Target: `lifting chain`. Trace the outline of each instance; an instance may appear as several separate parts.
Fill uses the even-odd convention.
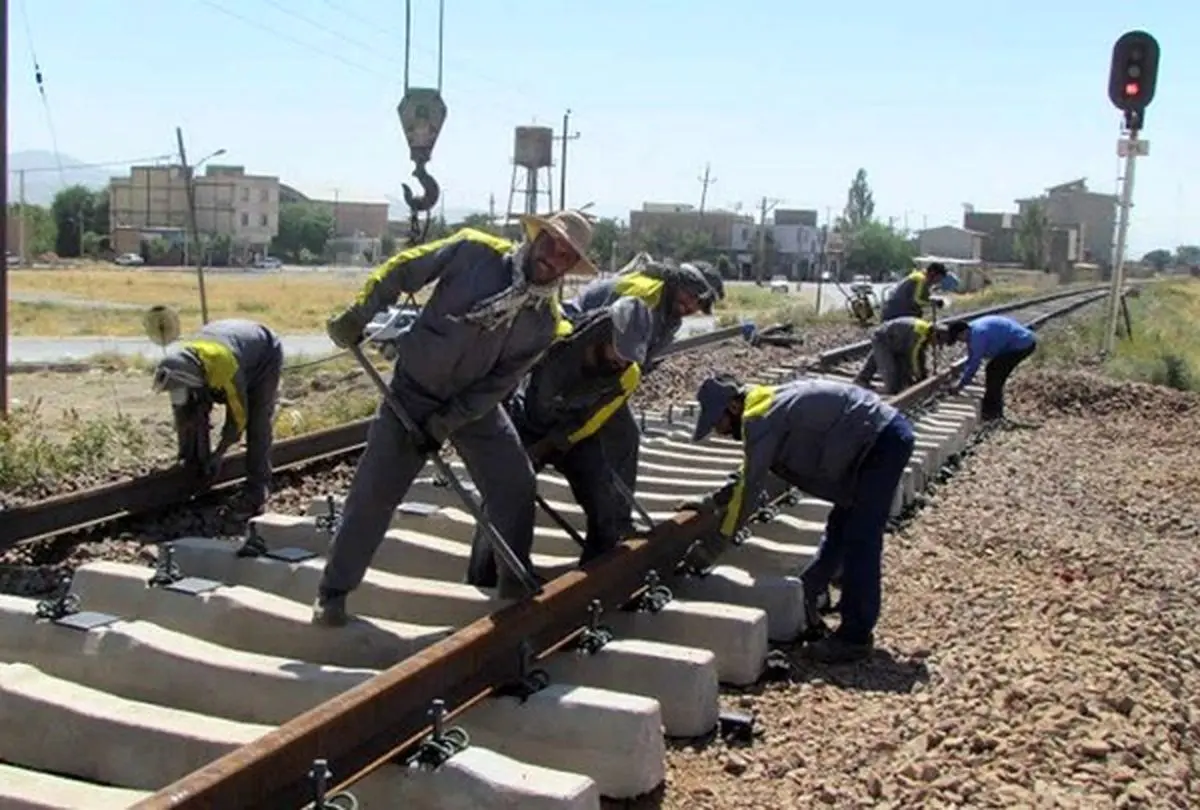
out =
[[[315,759],[308,775],[312,785],[313,793],[312,810],[358,810],[359,804],[356,798],[348,792],[342,792],[327,796],[328,782],[333,776],[326,759]]]
[[[236,553],[236,557],[247,558],[259,557],[265,555],[269,550],[265,542],[258,533],[256,525],[252,520],[248,525],[247,536],[242,546]]]
[[[576,643],[576,649],[583,655],[594,655],[613,639],[613,631],[600,623],[600,618],[603,612],[603,605],[599,599],[593,599],[589,605],[589,622],[580,635]]]
[[[410,87],[409,74],[411,58],[411,0],[406,0],[405,37],[404,93],[397,109],[403,132],[410,149],[410,158],[415,165],[413,175],[422,186],[423,196],[417,197],[408,184],[402,184],[404,199],[410,210],[410,223],[409,244],[414,246],[423,242],[429,229],[430,219],[429,213],[439,201],[440,188],[437,182],[428,172],[426,167],[445,122],[448,110],[442,95],[444,23],[444,0],[439,3],[438,78],[436,88]],[[425,224],[421,226],[420,215],[425,212]]]
[[[444,719],[446,714],[445,703],[440,699],[434,699],[428,713],[432,723],[432,733],[421,742],[417,750],[405,763],[406,767],[413,770],[434,771],[456,754],[469,747],[471,741],[466,731],[458,727],[444,728]]]
[[[550,682],[549,674],[544,670],[532,667],[532,661],[533,655],[532,648],[527,640],[523,640],[519,647],[519,673],[516,680],[500,687],[495,691],[498,696],[515,697],[522,703],[526,702],[528,698],[546,688]]]
[[[661,580],[656,570],[652,569],[647,572],[645,579],[646,589],[636,601],[635,610],[639,612],[658,613],[673,599],[673,594],[666,586],[661,584]]]
[[[59,581],[54,595],[44,600],[39,601],[36,606],[36,614],[38,618],[54,620],[60,619],[78,612],[80,607],[80,597],[71,591],[72,580],[70,576],[64,576]]]
[[[160,545],[154,566],[155,570],[148,583],[152,587],[165,587],[180,581],[184,578],[180,567],[175,560],[173,544],[168,543]]]
[[[338,509],[333,494],[327,494],[326,499],[326,514],[316,516],[314,521],[317,530],[325,533],[331,537],[336,534],[341,522],[341,514]]]

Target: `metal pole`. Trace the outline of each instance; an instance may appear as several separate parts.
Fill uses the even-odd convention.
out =
[[[19,216],[18,239],[18,254],[21,258],[22,266],[25,267],[28,265],[26,234],[26,206],[25,183],[25,170],[18,170],[19,190]]]
[[[202,324],[207,324],[209,321],[204,272],[204,251],[200,241],[198,229],[194,179],[191,168],[188,164],[181,127],[176,127],[178,149],[184,175],[186,196],[187,197],[190,240],[195,245],[196,259],[196,270],[199,290]]]
[[[1125,251],[1135,174],[1136,156],[1138,146],[1137,131],[1131,130],[1126,145],[1127,151],[1125,159],[1118,225],[1117,243],[1112,276],[1109,305],[1109,317],[1104,342],[1104,355],[1111,355],[1114,347],[1120,309],[1121,294],[1124,278]]]
[[[8,255],[7,237],[8,233],[7,220],[8,214],[7,181],[8,176],[7,149],[0,150],[0,173],[6,181],[0,189],[0,209],[6,213],[4,226],[0,231],[0,245],[5,258],[4,266],[0,270],[0,419],[8,416],[8,319],[7,315],[8,299],[7,285]],[[8,73],[6,69],[0,81],[0,135],[7,146],[7,123]],[[8,25],[7,2],[4,2],[4,14],[0,16],[0,40],[5,57],[8,55]]]
[[[567,158],[569,135],[569,121],[571,110],[567,109],[563,117],[563,121],[560,169],[560,210],[565,210],[566,206],[566,187],[567,165]]]

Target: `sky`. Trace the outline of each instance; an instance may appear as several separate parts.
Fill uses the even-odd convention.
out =
[[[855,170],[866,168],[880,217],[911,228],[960,223],[964,202],[980,210],[1015,210],[1014,200],[1083,176],[1095,191],[1116,191],[1121,116],[1106,98],[1112,42],[1126,30],[1141,28],[1157,37],[1162,51],[1157,93],[1145,120],[1151,155],[1138,161],[1130,233],[1131,254],[1200,240],[1200,53],[1195,47],[1200,4],[1181,0],[1003,0],[975,5],[943,0],[861,0],[853,5],[753,0],[609,0],[599,3],[528,0],[445,0],[443,95],[450,113],[428,169],[442,183],[448,210],[507,208],[514,126],[536,124],[561,128],[566,109],[580,138],[568,144],[567,203],[622,217],[645,201],[699,203],[705,164],[712,164],[708,207],[757,209],[763,196],[785,207],[840,211]],[[243,164],[252,173],[273,174],[311,196],[378,201],[399,196],[412,168],[395,109],[404,89],[404,0],[10,0],[9,6],[9,150],[54,149],[89,163],[130,161],[174,152],[174,128],[183,126],[191,159],[225,148],[221,163]],[[413,0],[410,83],[437,86],[438,2]],[[44,75],[45,105],[34,82],[34,53]]]

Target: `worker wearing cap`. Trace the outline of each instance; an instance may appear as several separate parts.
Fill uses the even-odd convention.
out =
[[[987,360],[985,375],[985,391],[980,410],[980,418],[986,422],[1003,419],[1004,404],[1003,393],[1008,378],[1018,365],[1031,355],[1037,348],[1037,334],[1014,319],[1000,315],[978,317],[969,322],[956,321],[946,325],[947,342],[966,342],[968,350],[967,362],[960,379],[951,389],[955,393],[961,392],[973,379],[983,361]]]
[[[909,316],[902,316],[885,322],[873,328],[870,335],[871,352],[855,380],[858,385],[869,387],[873,376],[878,371],[887,394],[896,394],[915,382],[928,376],[927,352],[929,344],[935,335],[931,322]]]
[[[229,319],[210,322],[193,338],[173,345],[156,367],[152,384],[155,391],[170,393],[181,462],[197,471],[205,482],[213,477],[225,452],[245,435],[246,441],[246,479],[237,511],[257,515],[265,505],[271,477],[270,453],[273,419],[283,362],[283,347],[275,334],[264,325],[248,320]],[[227,413],[217,450],[209,452],[209,419],[213,404],[223,404]]]
[[[693,439],[700,442],[711,432],[739,439],[744,443],[744,459],[739,473],[722,489],[699,502],[683,505],[703,511],[724,510],[716,537],[694,549],[695,562],[708,565],[757,510],[768,472],[812,496],[833,502],[817,553],[801,573],[811,632],[823,630],[815,604],[841,568],[840,627],[811,645],[808,653],[820,661],[837,662],[861,659],[870,653],[881,600],[881,570],[883,535],[894,497],[914,448],[914,433],[908,419],[874,393],[852,384],[816,379],[803,379],[777,386],[743,385],[730,375],[705,379],[698,391],[699,412]]]
[[[909,274],[889,291],[882,305],[881,320],[885,322],[900,317],[922,317],[925,307],[934,307],[941,308],[943,302],[939,299],[933,299],[930,294],[933,288],[942,286],[950,277],[944,264],[934,261],[924,270],[915,270]]]
[[[557,342],[524,378],[506,406],[536,468],[551,464],[565,477],[587,520],[581,565],[612,548],[620,540],[626,506],[612,483],[613,472],[596,433],[627,401],[638,386],[653,324],[650,312],[638,298],[623,298],[610,308],[594,311],[577,323],[571,336]],[[496,570],[490,547],[477,532],[473,548],[468,583],[486,587],[495,584]],[[533,524],[528,526],[528,542],[532,543]]]
[[[585,287],[575,299],[564,304],[567,316],[576,322],[584,313],[610,306],[621,298],[632,297],[642,301],[653,315],[653,326],[643,374],[653,373],[662,352],[674,341],[685,317],[702,312],[710,314],[716,295],[697,269],[653,260],[648,254],[641,254],[615,277],[597,280]],[[606,456],[629,491],[634,492],[636,486],[640,433],[632,411],[627,405],[618,409],[600,432],[600,440],[605,445]],[[631,522],[632,510],[631,506],[626,512],[626,523]]]
[[[550,217],[523,216],[524,241],[517,244],[470,228],[446,238],[400,251],[371,274],[355,303],[327,323],[334,343],[345,348],[359,343],[370,320],[405,293],[414,294],[435,281],[437,286],[409,329],[397,338],[397,353],[390,389],[397,402],[420,429],[413,436],[385,402],[373,420],[327,558],[312,618],[318,624],[337,625],[346,623],[346,595],[359,586],[397,507],[429,456],[450,440],[482,494],[486,513],[502,538],[518,537],[533,520],[536,478],[514,426],[500,404],[556,338],[570,333],[570,324],[563,318],[556,290],[567,273],[596,273],[586,254],[592,233],[591,224],[577,211],[562,211]],[[499,578],[502,594],[519,584],[506,569]],[[515,549],[528,567],[528,549]]]

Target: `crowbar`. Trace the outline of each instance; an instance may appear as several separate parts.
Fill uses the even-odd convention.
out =
[[[452,470],[439,453],[435,452],[430,455],[437,471],[459,497],[482,531],[493,551],[517,579],[530,597],[539,593],[542,589],[537,580],[520,560]],[[386,382],[364,354],[361,344],[355,344],[349,351],[378,389],[387,405],[403,426],[414,438],[421,435],[420,429],[407,413],[389,388]]]
[[[638,515],[646,525],[651,530],[655,527],[655,523],[649,514],[640,504],[637,500],[634,494],[621,479],[616,470],[610,467],[611,476],[615,489],[627,503]]]

